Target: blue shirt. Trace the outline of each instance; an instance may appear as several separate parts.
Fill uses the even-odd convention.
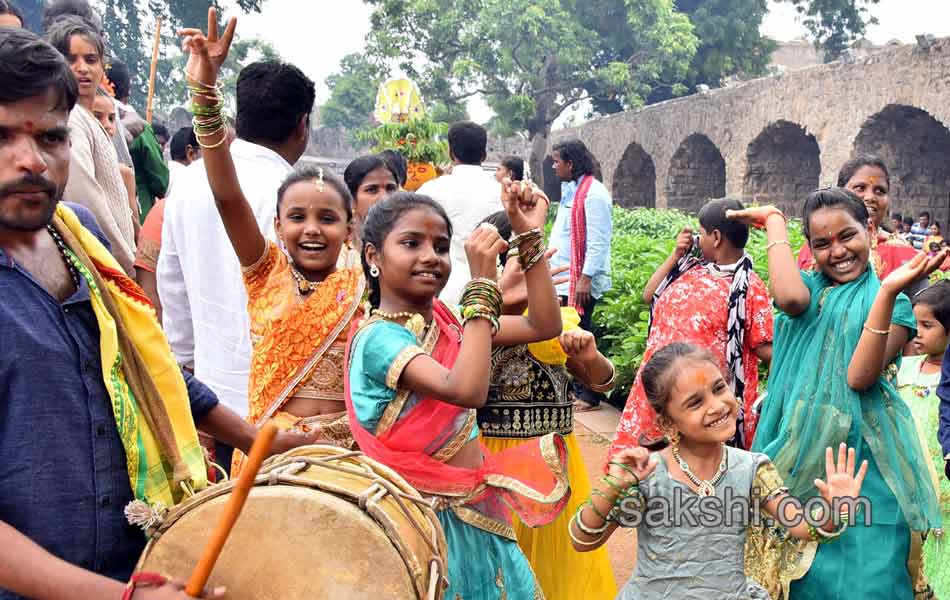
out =
[[[939,420],[938,437],[942,450],[945,459],[950,458],[950,347],[948,347],[943,360],[940,382],[937,389],[937,394],[940,401],[939,408]]]
[[[586,251],[582,274],[592,278],[592,297],[599,298],[611,288],[610,269],[612,226],[612,199],[606,187],[599,181],[595,179],[590,186],[585,203],[586,227]],[[574,196],[577,190],[578,181],[562,183],[562,193],[555,221],[550,236],[550,246],[558,249],[550,261],[552,268],[569,265],[571,261],[571,215]],[[569,294],[569,283],[563,283],[556,287],[558,295],[565,296]]]
[[[90,302],[89,289],[84,279],[74,295],[61,304],[32,277],[0,249],[0,518],[54,555],[79,566],[119,580],[127,580],[146,543],[142,530],[128,524],[122,511],[133,498],[124,450],[116,428],[110,398],[102,380],[97,322]],[[193,414],[200,419],[218,403],[212,391],[185,373]],[[89,210],[71,205],[82,223],[108,248],[108,243]],[[0,590],[0,599],[18,597]]]
[[[923,248],[923,244],[925,240],[929,235],[929,225],[926,227],[921,226],[919,222],[912,225],[910,234],[907,236],[907,240],[918,250]]]

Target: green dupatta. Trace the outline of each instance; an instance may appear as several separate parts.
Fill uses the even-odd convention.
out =
[[[873,301],[882,284],[871,268],[853,282],[837,286],[821,272],[801,273],[811,293],[811,302],[806,312],[794,318],[781,313],[775,320],[774,352],[767,396],[752,449],[766,453],[771,458],[792,494],[804,501],[819,494],[812,481],[825,478],[825,448],[845,442],[856,449],[858,461],[872,457],[912,530],[923,531],[939,526],[941,517],[935,490],[925,467],[925,455],[921,448],[911,412],[894,387],[891,375],[897,371],[891,364],[875,386],[864,392],[857,392],[847,385],[846,373]],[[909,299],[900,293],[895,304],[892,322],[915,331],[916,326]],[[871,457],[861,456],[863,441],[870,450]]]

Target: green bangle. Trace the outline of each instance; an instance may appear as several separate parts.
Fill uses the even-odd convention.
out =
[[[607,463],[610,465],[614,465],[619,467],[634,477],[635,480],[634,485],[638,485],[640,483],[640,479],[638,475],[631,469],[627,465],[614,461]]]
[[[623,494],[625,492],[625,488],[619,486],[610,481],[611,475],[607,475],[603,477],[602,476],[601,481],[606,484],[619,494]]]
[[[609,515],[606,516],[601,513],[594,503],[592,499],[591,499],[586,502],[589,503],[592,510],[594,513],[605,521],[609,521]],[[595,489],[596,490],[592,490],[592,496],[596,495],[602,498],[608,502],[612,506],[616,503],[609,498],[606,494],[599,490]]]

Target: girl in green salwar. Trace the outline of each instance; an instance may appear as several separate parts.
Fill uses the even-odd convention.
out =
[[[814,272],[799,272],[788,241],[785,216],[773,205],[732,212],[729,216],[767,230],[771,293],[780,312],[775,321],[774,354],[766,399],[752,449],[769,455],[793,496],[806,500],[817,495],[814,482],[824,474],[821,456],[825,448],[844,442],[857,449],[857,460],[868,460],[869,466],[861,494],[871,506],[853,516],[856,526],[849,527],[836,544],[820,545],[803,577],[791,583],[791,600],[913,600],[916,591],[928,590],[919,562],[922,533],[940,526],[940,510],[910,409],[897,393],[893,381],[899,366],[899,351],[916,332],[916,325],[909,300],[900,290],[938,267],[946,254],[929,259],[921,254],[880,281],[869,263],[868,209],[854,194],[840,187],[814,191],[805,201],[802,226],[817,265]]]
[[[950,329],[950,280],[944,280],[918,293],[913,299],[913,311],[918,324],[917,337],[913,339],[914,356],[905,357],[897,377],[897,389],[910,408],[921,434],[923,449],[928,452],[927,471],[936,482],[945,528],[950,524],[950,480],[942,476],[943,453],[938,439],[939,401],[936,390],[940,380],[942,359],[947,348]],[[923,556],[925,573],[937,598],[950,598],[950,540],[940,532],[931,532],[924,545]]]

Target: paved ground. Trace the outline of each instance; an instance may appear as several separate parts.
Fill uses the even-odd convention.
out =
[[[601,410],[583,413],[575,413],[575,435],[581,448],[587,468],[593,483],[601,476],[603,462],[617,426],[621,414],[614,408],[603,402]],[[636,531],[627,529],[618,529],[607,544],[609,554],[619,589],[628,580],[633,570],[636,558]]]

